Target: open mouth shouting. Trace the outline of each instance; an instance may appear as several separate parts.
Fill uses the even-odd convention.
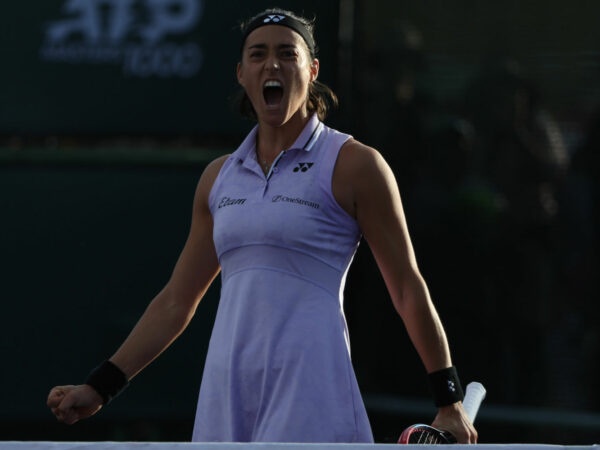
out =
[[[267,108],[271,109],[276,108],[279,106],[282,100],[284,91],[281,82],[276,80],[269,80],[264,83],[263,88],[263,97],[265,101]]]

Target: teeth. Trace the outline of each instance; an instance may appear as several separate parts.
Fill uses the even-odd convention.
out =
[[[264,86],[265,88],[272,87],[281,87],[281,82],[272,80],[270,81],[265,82]]]

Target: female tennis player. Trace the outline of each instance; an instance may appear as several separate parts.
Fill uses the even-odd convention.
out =
[[[206,290],[220,272],[222,284],[221,296],[201,383],[192,441],[265,442],[373,442],[373,436],[352,366],[342,296],[347,270],[363,235],[372,250],[393,302],[426,369],[438,409],[433,425],[454,434],[459,442],[474,443],[478,437],[461,404],[462,390],[451,356],[445,332],[417,266],[395,178],[379,152],[324,124],[328,108],[337,101],[334,93],[317,79],[320,65],[311,21],[285,10],[271,9],[258,14],[243,25],[237,78],[243,91],[241,110],[256,119],[256,125],[236,151],[209,164],[201,176],[195,196],[190,233],[167,285],[153,300],[118,350],[92,372],[84,384],[54,387],[49,394],[48,405],[59,420],[71,424],[96,413],[180,335],[191,320]],[[177,382],[177,373],[164,383]]]

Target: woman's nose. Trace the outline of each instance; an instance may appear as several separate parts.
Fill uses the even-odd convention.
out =
[[[280,69],[280,67],[279,63],[276,58],[270,58],[267,62],[266,68],[269,70],[273,70],[276,71]]]

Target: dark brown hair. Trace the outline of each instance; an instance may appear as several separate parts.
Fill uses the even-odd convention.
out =
[[[329,112],[330,108],[338,106],[338,98],[331,88],[315,79],[309,86],[307,108],[310,113],[317,113],[320,120],[324,120]],[[253,23],[256,19],[269,14],[275,14],[287,16],[292,18],[299,22],[304,26],[314,42],[314,33],[315,19],[309,19],[297,15],[290,11],[277,8],[271,8],[261,12],[241,24],[240,28],[245,40],[249,25]],[[243,87],[238,94],[236,99],[239,106],[240,113],[244,116],[256,120],[257,118],[256,113]],[[313,49],[308,49],[314,59],[317,55],[318,49],[316,44]],[[242,42],[241,48],[243,48],[245,42]]]

